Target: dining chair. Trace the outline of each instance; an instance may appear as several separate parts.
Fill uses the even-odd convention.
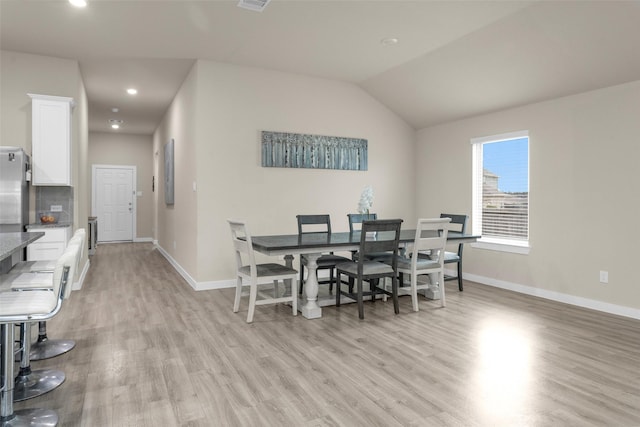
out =
[[[323,215],[297,215],[298,234],[301,238],[306,235],[327,236],[327,239],[331,234],[331,226],[330,215],[321,214]],[[329,280],[318,280],[318,284],[329,284],[329,291],[333,291],[335,265],[337,264],[349,261],[348,258],[334,254],[333,251],[320,256],[317,261],[317,270],[329,270]],[[304,280],[304,269],[308,262],[308,257],[303,254],[300,257],[300,266],[299,293],[301,294],[303,290]]]
[[[463,243],[459,243],[456,252],[446,251],[444,260],[444,264],[457,263],[457,275],[445,275],[445,281],[457,280],[459,291],[463,291],[462,266]],[[468,216],[463,214],[453,214],[441,213],[440,218],[450,218],[451,220],[449,230],[459,232],[463,234],[466,232],[466,228],[468,221]],[[429,258],[429,256],[424,254],[419,255],[424,258]]]
[[[361,231],[363,221],[370,220],[377,220],[377,213],[371,213],[369,214],[347,214],[349,223],[349,229],[351,234],[358,231]],[[389,255],[389,253],[381,252],[379,253],[372,253],[367,256],[372,259],[386,259]],[[352,255],[352,259],[355,259],[357,251],[351,251]]]
[[[411,294],[413,311],[419,311],[417,290],[426,289],[437,284],[440,288],[441,304],[445,308],[444,269],[444,257],[450,218],[436,218],[434,219],[419,219],[416,228],[415,238],[412,244],[406,246],[404,254],[397,257],[397,270],[400,276],[407,273],[410,277],[410,287],[400,287],[398,292]],[[422,275],[429,275],[429,283],[418,284],[417,278]],[[430,251],[430,258],[425,258],[418,255],[420,251]]]
[[[370,214],[347,214],[348,218],[349,225],[349,229],[350,233],[360,230],[362,225],[363,221],[368,220],[377,220],[377,215],[375,212]]]
[[[370,296],[373,302],[377,293],[393,296],[394,313],[399,314],[398,295],[397,260],[400,231],[402,219],[392,219],[388,220],[380,220],[362,221],[359,250],[356,255],[356,259],[336,266],[336,306],[340,307],[341,295],[357,301],[359,318],[364,319],[364,296]],[[342,273],[356,282],[356,290],[355,294],[350,288],[349,292],[342,291],[340,286]],[[370,259],[368,255],[383,252],[390,252],[392,258],[389,264],[379,261]],[[387,291],[384,287],[378,286],[380,279],[389,277],[392,282],[392,292]],[[363,286],[363,281],[369,282],[370,292],[364,292]],[[368,237],[368,233],[376,233],[374,237]]]
[[[239,311],[241,297],[247,295],[242,292],[242,286],[249,285],[249,305],[247,319],[247,323],[253,322],[254,312],[257,305],[273,304],[291,302],[293,315],[297,316],[297,302],[298,302],[296,281],[298,274],[297,270],[275,263],[256,263],[251,236],[247,224],[243,221],[228,219],[231,231],[237,268],[236,273],[237,279],[233,313]],[[268,295],[257,287],[269,283],[273,284],[273,295]],[[279,281],[284,282],[284,288],[290,282],[290,292],[288,295],[285,289],[281,297],[279,293]]]

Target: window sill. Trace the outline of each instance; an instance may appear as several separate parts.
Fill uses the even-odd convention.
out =
[[[473,248],[519,254],[528,255],[530,250],[529,242],[508,242],[485,239],[481,239],[476,242],[470,244]]]

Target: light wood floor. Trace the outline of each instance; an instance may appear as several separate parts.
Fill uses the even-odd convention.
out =
[[[193,292],[151,244],[99,245],[82,291],[75,292],[57,317],[49,323],[49,338],[73,338],[78,346],[68,354],[32,366],[61,368],[68,377],[62,386],[44,396],[14,405],[18,409],[24,407],[52,408],[58,412],[61,426],[624,426],[640,426],[640,321],[595,312],[467,282],[462,294],[451,281],[447,286],[447,309],[434,302],[422,299],[419,314],[411,311],[410,297],[401,297],[401,313],[394,316],[391,301],[365,304],[365,320],[359,321],[355,304],[324,308],[322,319],[313,321],[291,316],[289,306],[258,306],[253,324],[245,324],[246,302],[237,314],[232,313],[232,289]]]

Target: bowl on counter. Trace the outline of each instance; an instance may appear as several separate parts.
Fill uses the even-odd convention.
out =
[[[59,212],[54,212],[46,211],[44,212],[40,212],[39,215],[40,223],[43,224],[57,224],[59,219]]]

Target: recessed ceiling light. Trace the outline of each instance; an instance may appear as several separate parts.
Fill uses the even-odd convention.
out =
[[[80,7],[80,8],[88,6],[86,0],[69,0],[69,3],[76,7]]]
[[[110,118],[109,123],[112,129],[119,129],[121,124],[123,123],[123,120],[117,119],[111,119]]]
[[[133,88],[129,88],[128,90],[127,88],[127,93],[131,95],[134,95],[138,93],[137,89]]]
[[[390,38],[385,38],[381,39],[380,43],[384,46],[394,45],[398,43],[399,40],[397,38],[389,37]]]
[[[114,107],[110,110],[114,113],[115,113],[119,112],[119,108],[115,107]]]

